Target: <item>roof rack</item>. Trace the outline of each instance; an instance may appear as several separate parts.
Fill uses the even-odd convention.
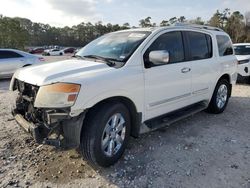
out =
[[[210,30],[219,31],[223,31],[223,30],[219,28],[206,25],[191,24],[187,23],[176,23],[174,26],[190,27],[193,28],[203,29]]]

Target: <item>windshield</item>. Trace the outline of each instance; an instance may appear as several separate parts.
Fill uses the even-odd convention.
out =
[[[95,40],[91,42],[77,52],[76,56],[86,57],[95,56],[101,57],[114,60],[117,61],[126,62],[128,59],[133,53],[137,48],[145,39],[150,33],[151,32],[141,31],[126,31],[124,32],[120,32],[107,34],[98,38]]]
[[[250,45],[244,45],[240,46],[234,46],[235,54],[238,55],[250,55]]]

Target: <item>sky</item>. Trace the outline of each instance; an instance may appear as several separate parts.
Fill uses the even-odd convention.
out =
[[[90,22],[94,23],[101,20],[103,23],[122,24],[128,22],[132,26],[138,26],[139,20],[143,19],[149,16],[152,17],[152,22],[156,22],[158,24],[164,19],[168,19],[172,17],[177,17],[184,16],[190,20],[200,16],[203,20],[207,20],[218,10],[223,10],[228,7],[232,11],[239,11],[244,14],[250,10],[250,0],[0,0],[0,15],[12,17],[22,17],[27,18],[34,22],[39,22],[59,27],[76,25],[82,22]]]

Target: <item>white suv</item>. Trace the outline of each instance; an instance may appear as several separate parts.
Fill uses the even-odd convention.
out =
[[[238,43],[233,45],[234,47],[236,57],[238,60],[238,74],[239,74],[238,78],[247,78],[249,84],[250,82],[250,43]]]
[[[109,166],[115,163],[123,154],[130,135],[137,137],[143,133],[163,127],[180,119],[203,110],[213,113],[221,113],[226,108],[233,84],[235,84],[237,77],[237,62],[229,36],[221,30],[216,28],[197,26],[176,26],[172,27],[137,29],[126,30],[107,34],[95,40],[87,45],[78,52],[75,59],[36,66],[28,67],[17,71],[12,78],[10,89],[19,93],[13,114],[18,123],[25,129],[32,134],[37,142],[62,147],[80,147],[83,157],[93,164],[104,166]]]

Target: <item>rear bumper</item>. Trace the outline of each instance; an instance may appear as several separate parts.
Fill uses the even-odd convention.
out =
[[[56,147],[68,149],[71,148],[76,148],[80,145],[81,131],[83,123],[83,121],[85,117],[85,113],[83,113],[76,117],[68,119],[61,119],[59,118],[55,125],[57,125],[50,129],[48,127],[43,124],[35,124],[26,120],[25,118],[14,109],[12,112],[13,116],[20,127],[22,128],[32,136],[37,143],[42,144],[51,145]]]

